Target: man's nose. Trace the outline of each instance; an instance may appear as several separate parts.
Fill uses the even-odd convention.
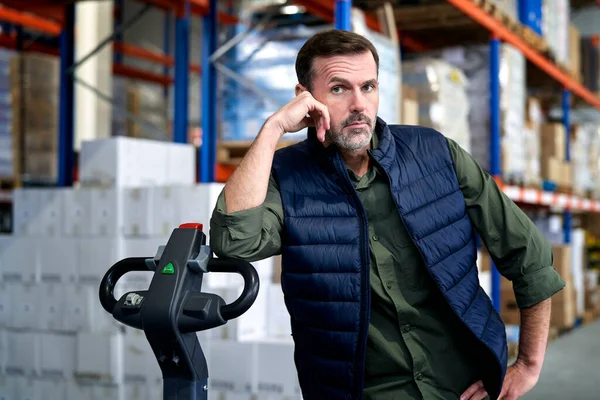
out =
[[[351,111],[354,113],[358,113],[363,112],[366,108],[366,99],[364,93],[363,94],[361,90],[358,90],[354,91],[352,96]]]

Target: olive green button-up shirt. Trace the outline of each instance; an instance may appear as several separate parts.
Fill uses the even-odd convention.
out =
[[[365,398],[371,400],[406,399],[457,399],[468,387],[479,379],[465,328],[444,300],[428,272],[397,211],[385,174],[373,165],[363,177],[348,172],[368,215],[371,260],[370,279],[372,299],[365,371]],[[501,192],[491,177],[482,170],[471,156],[453,141],[448,140],[460,187],[465,198],[468,214],[501,273],[512,281],[518,305],[522,308],[534,305],[550,297],[566,285],[553,267],[551,246],[525,214]],[[227,213],[223,193],[219,197],[211,221],[210,244],[216,255],[242,258],[253,261],[281,253],[284,213],[276,182],[271,178],[265,202],[259,207],[234,213]],[[377,147],[377,138],[375,134],[372,146]]]

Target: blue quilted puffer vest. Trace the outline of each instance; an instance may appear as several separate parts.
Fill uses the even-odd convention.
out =
[[[323,147],[311,130],[307,140],[276,152],[273,164],[273,173],[279,185],[284,209],[284,222],[281,283],[291,320],[299,382],[305,399],[361,399],[363,395],[364,365],[370,314],[369,247],[367,215],[348,176],[346,167],[335,146]],[[433,129],[402,126],[388,126],[378,118],[379,146],[370,153],[372,158],[388,175],[392,193],[401,217],[421,254],[425,265],[451,308],[472,334],[474,347],[481,356],[482,379],[491,398],[496,399],[499,395],[506,370],[507,352],[505,326],[479,283],[476,264],[476,249],[473,230],[459,186],[446,139]]]

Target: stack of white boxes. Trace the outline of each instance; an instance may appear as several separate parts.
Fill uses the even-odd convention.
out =
[[[469,81],[462,71],[446,61],[427,56],[402,63],[402,84],[416,91],[419,105],[419,124],[428,127],[435,129],[455,141],[466,151],[470,151],[471,141],[471,133],[469,125],[470,102],[467,93],[469,86]]]
[[[524,128],[526,97],[526,65],[524,56],[515,48],[508,44],[502,44],[500,50],[500,69],[499,73],[500,93],[500,124],[502,140],[502,173],[505,181],[520,183],[524,178],[526,166],[525,137],[523,133]],[[490,162],[490,46],[449,47],[441,52],[441,58],[445,61],[464,72],[469,82],[467,89],[467,96],[469,100],[469,116],[470,146],[468,150],[483,169],[489,170]]]
[[[162,377],[158,364],[142,331],[126,327],[113,319],[100,305],[98,294],[100,282],[106,271],[116,262],[127,257],[151,257],[168,239],[173,229],[185,222],[202,222],[207,235],[210,216],[222,187],[218,184],[195,185],[195,155],[193,146],[128,138],[109,138],[83,144],[80,159],[80,187],[64,189],[21,189],[14,192],[14,234],[0,237],[0,399],[16,400],[162,399]],[[209,365],[209,371],[216,387],[209,391],[211,398],[247,398],[258,393],[262,373],[267,374],[262,386],[284,388],[282,394],[293,393],[294,371],[290,335],[284,332],[285,342],[265,342],[270,325],[276,328],[290,322],[281,311],[283,304],[280,285],[271,284],[273,259],[254,263],[261,276],[261,288],[259,298],[247,313],[223,327],[198,334]],[[204,282],[203,291],[219,293],[230,303],[240,287],[241,278],[209,273]],[[117,298],[126,291],[146,289],[152,277],[152,272],[125,275],[116,287]],[[273,308],[281,315],[277,321],[270,321],[268,310]],[[227,382],[232,376],[237,386],[230,390]]]
[[[544,0],[542,8],[542,33],[548,44],[551,51],[558,62],[565,64],[569,64],[569,32],[570,10],[570,2],[567,0]]]

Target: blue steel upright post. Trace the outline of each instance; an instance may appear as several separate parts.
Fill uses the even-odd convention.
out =
[[[342,30],[351,30],[351,16],[352,0],[336,0],[335,7],[335,28]]]
[[[183,7],[183,13],[179,9],[175,24],[175,79],[174,124],[173,140],[177,143],[187,143],[188,133],[189,101],[189,53],[190,31],[190,5],[186,2]]]
[[[490,139],[490,174],[498,179],[501,175],[500,150],[500,84],[499,80],[500,66],[500,40],[494,36],[490,41],[489,47],[490,57]],[[491,274],[491,293],[492,302],[496,310],[500,311],[500,304],[501,276],[492,261]]]
[[[60,36],[60,81],[59,104],[59,127],[58,160],[58,173],[57,186],[62,187],[68,187],[73,185],[74,159],[74,81],[72,77],[68,72],[70,67],[74,64],[74,46],[75,4],[69,4],[65,6],[65,17],[64,26]]]
[[[122,21],[124,1],[122,0],[114,0],[114,21],[113,25],[115,31],[121,25]],[[123,61],[123,56],[121,52],[115,52],[113,58],[115,62],[121,64]],[[124,34],[120,33],[115,36],[115,41],[123,43],[123,35]]]
[[[562,97],[563,115],[563,120],[564,128],[566,136],[565,141],[565,161],[569,162],[571,161],[570,148],[570,91],[564,88]],[[564,214],[563,228],[564,232],[564,244],[570,244],[571,242],[572,216],[571,211],[565,211]]]
[[[217,77],[216,70],[210,59],[211,55],[217,50],[218,38],[218,22],[217,18],[218,12],[218,4],[217,0],[210,0],[209,5],[209,12],[203,19],[202,73],[202,86],[201,90],[202,106],[202,146],[200,147],[199,164],[199,181],[205,183],[215,181],[216,151],[217,153]]]

